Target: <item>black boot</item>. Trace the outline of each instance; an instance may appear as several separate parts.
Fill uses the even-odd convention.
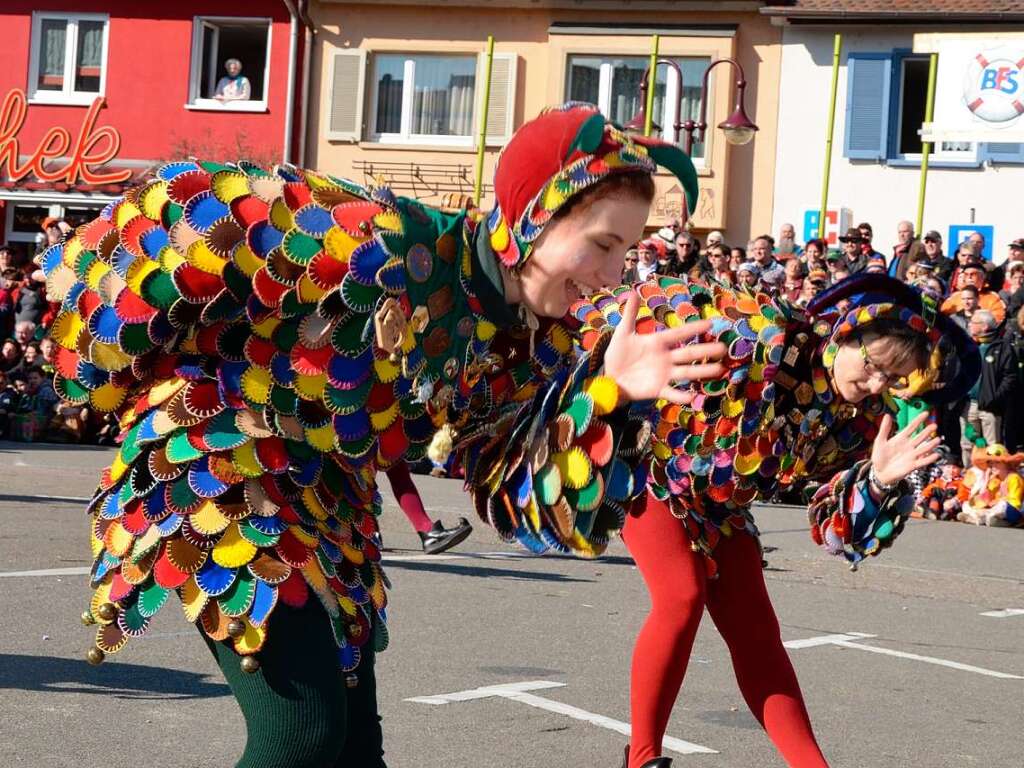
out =
[[[660,757],[646,763],[640,768],[671,768],[672,761],[670,758]],[[629,745],[626,745],[622,768],[628,768],[629,756]]]
[[[439,554],[457,545],[466,539],[472,531],[472,525],[464,518],[460,517],[456,526],[452,528],[444,528],[440,521],[435,521],[431,529],[427,532],[419,532],[424,552],[428,554]]]

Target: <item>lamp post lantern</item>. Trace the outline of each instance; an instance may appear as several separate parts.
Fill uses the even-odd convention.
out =
[[[721,58],[711,63],[703,74],[700,98],[700,110],[697,122],[691,119],[681,122],[681,112],[683,88],[683,78],[681,69],[676,62],[666,59],[657,60],[656,65],[665,64],[673,68],[677,74],[679,83],[679,99],[675,106],[675,117],[673,127],[673,142],[678,141],[679,130],[685,131],[684,150],[690,155],[695,140],[702,140],[706,137],[707,121],[707,100],[709,77],[712,69],[721,64],[728,63],[737,71],[736,90],[736,98],[733,110],[729,117],[718,125],[725,135],[727,142],[736,145],[747,144],[752,140],[758,127],[750,118],[745,110],[744,99],[747,82],[741,65],[733,58]],[[649,66],[640,84],[640,112],[625,125],[627,130],[642,130],[646,120],[647,91],[650,71]]]

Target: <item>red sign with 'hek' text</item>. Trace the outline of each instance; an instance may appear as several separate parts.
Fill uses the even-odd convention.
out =
[[[25,121],[28,105],[25,93],[19,89],[13,89],[6,94],[0,109],[0,169],[4,169],[7,180],[18,181],[32,174],[41,181],[95,184],[122,183],[132,176],[130,169],[103,173],[93,169],[106,163],[116,156],[121,144],[120,136],[114,128],[107,126],[95,127],[98,115],[104,104],[104,97],[97,96],[87,110],[76,137],[69,130],[59,125],[49,128],[33,151],[19,151],[18,134]],[[57,158],[67,158],[66,164],[53,166],[52,162]],[[19,166],[19,155],[28,155],[27,161]]]

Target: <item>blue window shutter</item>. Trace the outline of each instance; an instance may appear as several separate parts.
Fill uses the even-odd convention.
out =
[[[851,159],[880,160],[886,156],[890,109],[890,93],[892,77],[892,55],[887,53],[850,53],[847,64],[847,92],[844,146],[844,155]]]
[[[980,145],[979,159],[984,160],[988,160],[994,163],[1014,163],[1019,164],[1024,163],[1024,143],[989,142]]]

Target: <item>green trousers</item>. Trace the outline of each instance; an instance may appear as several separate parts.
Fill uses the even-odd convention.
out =
[[[338,662],[338,653],[326,612],[313,596],[301,610],[278,604],[271,618],[267,642],[257,657],[261,667],[253,674],[240,669],[240,658],[227,643],[213,641],[203,635],[242,710],[247,728],[247,743],[236,768],[384,768],[381,725],[377,709],[373,651],[365,647],[357,672],[358,684],[350,688]]]

